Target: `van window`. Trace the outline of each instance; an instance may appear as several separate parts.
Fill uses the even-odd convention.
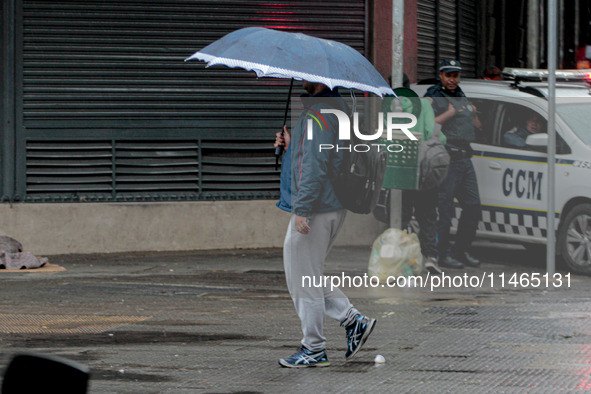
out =
[[[519,104],[505,103],[501,111],[501,118],[498,137],[495,144],[509,148],[527,150],[541,150],[526,145],[525,140],[528,135],[536,133],[547,133],[547,120],[545,116],[530,108]],[[570,150],[564,140],[557,133],[557,149],[556,153],[569,153]]]
[[[470,98],[471,103],[476,107],[478,116],[482,124],[482,130],[477,130],[476,135],[476,142],[483,144],[494,144],[494,133],[496,125],[496,120],[498,117],[499,102],[494,100],[486,99],[480,99]]]

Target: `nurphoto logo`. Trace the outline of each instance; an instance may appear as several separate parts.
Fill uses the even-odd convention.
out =
[[[321,109],[319,114],[317,111],[308,112],[309,117],[307,120],[307,140],[313,140],[313,126],[315,121],[322,131],[328,129],[327,123],[322,114],[331,114],[336,116],[338,123],[338,138],[342,141],[350,141],[352,136],[351,129],[358,139],[362,141],[377,141],[384,133],[384,126],[385,126],[386,138],[389,142],[393,140],[393,133],[396,129],[402,132],[411,140],[419,140],[409,129],[417,125],[417,119],[415,115],[409,113],[399,112],[388,112],[386,115],[386,126],[384,123],[384,113],[378,112],[378,128],[374,134],[363,134],[359,128],[359,115],[356,111],[353,115],[353,122],[352,126],[349,116],[345,112],[335,109]],[[319,151],[328,150],[334,150],[338,151],[343,150],[361,152],[368,152],[372,147],[376,147],[378,151],[385,148],[388,152],[395,153],[402,152],[404,148],[401,144],[387,144],[374,142],[370,143],[353,144],[346,146],[342,146],[331,144],[320,144]],[[410,120],[408,122],[399,123],[405,120]]]

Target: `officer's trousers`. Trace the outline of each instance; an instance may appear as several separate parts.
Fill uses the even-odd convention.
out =
[[[434,188],[429,190],[402,190],[402,230],[407,229],[414,213],[414,215],[419,225],[419,238],[422,254],[426,257],[437,257],[438,254],[436,236],[437,236],[437,219],[438,189]]]
[[[481,218],[481,205],[475,171],[470,158],[454,159],[450,164],[447,177],[439,187],[439,197],[438,206],[439,218],[437,226],[439,257],[440,261],[447,256],[458,256],[468,251],[475,237],[478,224]],[[457,199],[462,210],[455,239],[453,251],[450,247],[450,227],[455,214],[454,197]]]

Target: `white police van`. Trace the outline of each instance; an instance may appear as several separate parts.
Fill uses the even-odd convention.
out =
[[[478,236],[520,242],[527,245],[545,244],[547,228],[547,146],[548,84],[544,82],[520,82],[519,70],[506,70],[517,77],[515,81],[462,80],[460,85],[465,94],[476,107],[483,127],[472,147],[474,151],[473,162],[477,177],[482,206],[482,219],[479,224]],[[570,268],[577,272],[591,274],[591,97],[589,89],[584,83],[568,83],[558,82],[556,89],[556,129],[557,133],[555,203],[556,210],[557,238],[556,250]],[[543,133],[527,135],[525,148],[505,146],[502,135],[523,123],[534,113],[541,117]],[[430,85],[412,85],[413,89],[422,97]],[[452,224],[455,229],[460,211],[459,206]],[[535,71],[526,71],[530,76]]]

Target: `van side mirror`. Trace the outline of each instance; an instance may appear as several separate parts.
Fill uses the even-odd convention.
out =
[[[50,356],[31,353],[21,353],[14,356],[5,371],[2,383],[1,393],[4,394],[53,392],[58,393],[84,394],[87,392],[90,373],[89,368],[84,365],[56,356]]]
[[[528,135],[525,142],[528,147],[533,150],[541,152],[546,152],[548,145],[548,134],[544,133],[537,133]],[[562,138],[557,134],[556,138],[556,154],[569,154],[572,152],[570,148]]]
[[[535,133],[537,134],[532,134],[528,135],[525,141],[528,146],[536,148],[545,147],[549,146],[548,145],[548,134],[546,133]]]

